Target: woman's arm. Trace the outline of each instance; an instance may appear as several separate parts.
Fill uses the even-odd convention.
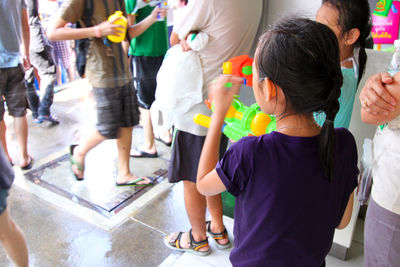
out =
[[[370,104],[368,102],[371,97],[364,94],[365,99],[360,97],[362,104],[361,113],[361,118],[363,122],[374,125],[380,125],[388,122],[400,115],[400,105],[393,106],[391,109],[382,113],[375,113],[375,115],[370,112],[369,109]],[[394,101],[399,102],[400,100],[400,71],[392,79],[391,84],[382,85],[385,91],[393,97]],[[378,80],[381,74],[377,74],[372,77],[373,81],[374,81],[371,86],[370,79],[367,83],[360,94],[360,96],[366,90],[370,90],[371,87],[378,87],[379,83],[375,83],[377,78]]]
[[[238,93],[243,80],[243,78],[224,75],[219,77],[217,81],[212,84],[210,89],[213,97],[214,107],[214,111],[211,118],[210,128],[209,128],[202,151],[199,163],[197,177],[197,188],[200,193],[207,196],[218,194],[226,190],[226,189],[215,169],[215,167],[218,161],[220,141],[221,137],[221,129],[224,123],[225,116],[232,102],[234,95]],[[225,84],[229,82],[232,83],[232,87],[226,89]]]

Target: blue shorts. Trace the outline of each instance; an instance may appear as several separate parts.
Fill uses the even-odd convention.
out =
[[[7,206],[7,201],[8,191],[10,190],[6,189],[0,189],[0,216],[4,212]]]

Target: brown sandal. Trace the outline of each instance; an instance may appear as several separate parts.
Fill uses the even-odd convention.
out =
[[[185,248],[181,247],[180,243],[182,235],[185,233],[180,231],[176,238],[172,239],[168,242],[166,238],[164,238],[164,244],[171,249],[179,251],[185,251],[201,256],[205,256],[209,254],[210,252],[210,247],[208,250],[204,251],[200,251],[198,250],[204,247],[209,246],[208,239],[208,237],[204,240],[197,242],[194,239],[192,233],[192,229],[190,229],[189,234],[190,241],[189,244],[189,248]]]
[[[231,245],[226,228],[225,228],[223,232],[219,233],[215,233],[211,231],[211,221],[206,221],[206,227],[207,231],[211,236],[215,242],[217,248],[221,250],[229,248]],[[220,244],[218,241],[223,239],[228,239],[228,242],[225,244]]]

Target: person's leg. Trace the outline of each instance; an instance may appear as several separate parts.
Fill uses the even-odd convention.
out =
[[[155,99],[155,93],[157,85],[156,80],[156,76],[159,69],[162,63],[163,57],[151,57],[142,56],[138,57],[133,57],[133,72],[135,77],[135,81],[137,92],[137,97],[141,107],[140,109],[141,113],[142,122],[144,131],[144,136],[145,142],[138,149],[144,152],[151,154],[155,154],[157,151],[155,144],[154,138],[153,127],[151,119],[150,108]],[[131,154],[133,156],[140,156],[140,152],[132,149]]]
[[[129,166],[130,155],[130,151],[132,140],[132,127],[123,127],[125,128],[120,128],[119,133],[119,137],[117,138],[118,156],[118,169],[117,184],[121,184],[128,183],[139,178],[131,173]],[[147,179],[137,182],[137,184],[147,184],[151,181]]]
[[[183,181],[184,189],[184,199],[186,210],[192,229],[192,234],[194,241],[199,242],[207,239],[205,218],[206,208],[206,198],[198,192],[195,181],[196,179],[198,161],[205,138],[204,136],[197,136],[181,131],[177,130],[174,136],[174,145],[172,148],[171,159],[168,173],[169,181],[174,182]],[[181,238],[179,243],[182,248],[190,248],[190,239],[187,231]],[[169,243],[177,238],[178,233],[172,233],[164,239]],[[200,251],[209,251],[209,247],[208,244],[200,249]],[[186,177],[188,179],[182,179],[182,177]]]
[[[4,119],[0,121],[0,141],[3,147],[3,149],[7,157],[10,162],[11,163],[12,163],[12,159],[9,154],[7,146],[6,135],[6,126],[4,120]]]
[[[1,205],[1,209],[4,210],[0,216],[0,241],[6,252],[16,266],[23,267],[28,266],[28,250],[24,235],[20,229],[15,223],[11,217],[8,210],[6,202],[6,198],[8,194],[8,190],[0,190]]]
[[[26,166],[30,164],[32,159],[31,158],[28,153],[27,145],[28,141],[28,126],[26,116],[24,115],[25,116],[18,117],[14,117],[14,129],[18,145],[19,145],[19,162],[22,167]]]
[[[400,261],[399,244],[400,246],[400,216],[382,207],[375,202],[373,198],[370,198],[365,222],[364,233],[364,267],[381,266],[397,266]]]
[[[67,74],[68,76],[69,82],[71,82],[75,80],[75,69],[73,65],[71,63],[67,70]]]
[[[196,184],[190,181],[183,181],[184,185],[184,196],[185,206],[190,223],[192,227],[192,233],[195,241],[199,241],[203,240],[207,238],[206,231],[205,223],[206,203],[206,198],[198,192]],[[206,251],[209,248],[205,248]]]
[[[142,122],[144,133],[144,142],[139,148],[140,150],[145,152],[148,153],[153,154],[157,153],[157,149],[156,149],[153,131],[153,128],[150,114],[150,110],[142,108],[140,108]],[[136,149],[132,149],[131,154],[133,156],[140,156],[140,152],[135,150]]]
[[[207,205],[207,207],[211,215],[211,221],[210,230],[214,233],[220,233],[224,232],[225,228],[224,224],[223,223],[223,210],[221,194],[217,194],[219,195],[206,197]],[[217,241],[219,244],[224,245],[228,243],[229,239],[227,238],[225,239],[221,239]]]
[[[73,151],[73,160],[82,166],[84,166],[84,162],[86,154],[93,148],[99,144],[107,138],[100,134],[100,132],[96,129],[88,136],[84,139],[80,143]],[[72,165],[72,170],[75,175],[80,178],[83,178],[84,170],[79,170],[78,166],[75,164]]]
[[[38,108],[40,104],[40,101],[38,96],[36,90],[34,79],[34,69],[32,66],[32,68],[26,71],[25,76],[26,84],[28,93],[27,94],[28,99],[29,107],[32,113],[32,115],[34,119],[38,118],[39,114],[38,113]]]
[[[38,54],[36,62],[40,77],[42,81],[40,88],[41,99],[40,100],[40,106],[38,112],[40,117],[50,118],[50,108],[53,103],[54,93],[54,86],[56,79],[56,67],[53,60],[52,53],[52,48],[49,46],[45,46],[45,48],[42,52]]]

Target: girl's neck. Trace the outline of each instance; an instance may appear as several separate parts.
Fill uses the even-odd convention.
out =
[[[283,115],[279,117],[277,115],[276,122],[276,131],[290,136],[307,137],[319,135],[321,128],[314,120],[313,114],[301,115],[294,114],[292,115]]]
[[[340,56],[341,66],[347,68],[352,68],[353,66],[353,62],[351,60],[349,61],[345,61],[346,59],[353,57],[353,50],[352,46],[346,46],[346,47],[342,49],[342,52]],[[345,62],[343,62],[344,60]]]

